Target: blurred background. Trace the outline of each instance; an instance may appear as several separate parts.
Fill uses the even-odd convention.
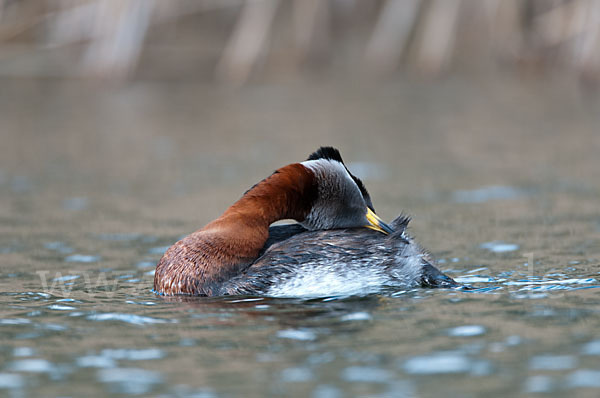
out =
[[[599,42],[600,6],[591,0],[405,0],[359,1],[355,0],[305,1],[255,0],[175,0],[171,1],[137,0],[124,1],[112,0],[5,0],[0,3],[2,58],[2,75],[7,77],[60,78],[104,77],[112,80],[126,78],[172,80],[217,81],[234,85],[296,76],[308,71],[346,76],[353,73],[378,74],[408,70],[430,77],[449,71],[500,68],[538,73],[542,71],[563,71],[586,80],[597,81],[600,68]]]
[[[498,199],[528,196],[531,192],[561,192],[575,187],[579,199],[583,193],[597,192],[600,170],[597,166],[599,107],[597,88],[600,76],[600,2],[589,0],[397,0],[377,1],[179,0],[163,1],[141,0],[0,0],[0,183],[15,202],[5,201],[4,214],[20,214],[12,208],[40,210],[38,230],[58,219],[101,229],[149,228],[172,233],[192,230],[218,215],[247,188],[279,166],[303,159],[320,145],[338,146],[353,171],[365,179],[379,210],[389,220],[403,209],[425,220],[446,220],[456,203],[493,203],[482,212],[497,217]],[[471,215],[478,206],[464,207]]]
[[[566,185],[598,185],[598,84],[600,76],[600,3],[590,0],[395,0],[381,1],[163,0],[0,0],[0,130],[2,135],[0,183],[15,194],[34,193],[51,215],[62,208],[79,219],[86,212],[70,212],[69,202],[81,211],[94,202],[143,220],[142,213],[156,223],[178,220],[190,229],[211,219],[255,182],[283,164],[301,160],[320,145],[337,145],[355,172],[366,180],[380,209],[388,219],[404,209],[420,214],[419,204],[452,197],[455,191],[501,186],[493,195],[512,195],[501,189],[555,189]]]

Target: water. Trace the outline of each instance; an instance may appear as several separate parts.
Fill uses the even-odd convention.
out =
[[[600,269],[599,167],[598,104],[561,87],[507,82],[495,86],[453,79],[436,85],[399,82],[381,87],[355,87],[343,84],[256,86],[235,93],[199,85],[137,83],[119,89],[87,86],[80,83],[4,82],[0,116],[2,138],[0,172],[0,396],[105,396],[244,397],[283,396],[315,397],[378,396],[382,397],[563,395],[598,396],[600,373]],[[344,157],[362,170],[379,214],[388,221],[403,210],[412,215],[411,232],[437,259],[440,268],[459,281],[473,286],[471,290],[410,290],[379,296],[301,300],[257,297],[201,298],[164,298],[151,293],[154,265],[169,244],[216,217],[246,189],[279,165],[301,159],[321,144],[338,145]]]

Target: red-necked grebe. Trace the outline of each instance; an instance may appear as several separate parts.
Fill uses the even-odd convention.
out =
[[[371,199],[362,181],[349,172],[337,150],[330,147],[322,147],[303,162],[282,167],[250,189],[220,217],[199,230],[178,241],[167,250],[157,265],[154,281],[154,291],[167,295],[192,295],[209,296],[239,294],[276,296],[306,296],[310,297],[375,293],[390,288],[403,288],[419,286],[446,287],[457,286],[455,282],[431,265],[428,255],[406,233],[408,218],[400,216],[388,226],[375,214]],[[269,227],[274,221],[294,218],[299,224]]]

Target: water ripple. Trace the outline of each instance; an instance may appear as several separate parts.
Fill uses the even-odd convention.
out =
[[[463,354],[455,352],[446,352],[444,353],[437,353],[430,355],[419,356],[411,358],[405,361],[403,368],[406,373],[413,374],[435,374],[458,373],[464,373],[470,371],[472,366],[472,361]]]
[[[528,378],[525,384],[525,388],[524,389],[526,393],[546,393],[552,391],[554,384],[553,380],[550,376],[542,375],[536,375]]]
[[[55,251],[61,254],[69,254],[73,252],[75,250],[70,247],[64,243],[59,241],[55,241],[53,242],[48,242],[44,244],[44,247],[49,250]]]
[[[566,370],[574,368],[577,364],[577,360],[574,356],[566,355],[539,355],[531,358],[529,362],[529,368],[532,370]]]
[[[145,394],[152,390],[154,386],[163,382],[161,374],[157,372],[138,368],[110,368],[98,370],[97,376],[99,381],[109,384],[112,392],[119,393],[137,395]]]
[[[88,367],[99,368],[112,368],[116,367],[116,362],[112,359],[107,357],[95,355],[87,355],[89,356],[84,356],[76,359],[76,364],[80,367],[84,368]]]
[[[100,261],[101,257],[96,255],[72,254],[74,255],[67,256],[65,259],[66,262],[73,262],[90,263]]]
[[[568,375],[567,380],[567,386],[571,388],[600,388],[600,371],[596,370],[586,369],[580,369],[575,371]]]
[[[287,330],[283,330],[276,332],[276,336],[280,338],[296,340],[303,341],[312,341],[316,339],[316,334],[310,331],[289,329]]]
[[[356,382],[379,383],[383,383],[387,382],[392,379],[393,375],[390,371],[383,369],[373,367],[359,366],[352,366],[343,370],[341,377],[344,380],[348,382]]]
[[[497,280],[491,277],[486,276],[470,275],[465,275],[467,276],[461,276],[453,278],[458,282],[461,283],[484,283],[497,282]]]
[[[19,389],[23,387],[25,383],[24,377],[18,374],[4,373],[0,373],[0,389]]]
[[[48,373],[52,371],[54,367],[50,362],[44,359],[25,359],[13,362],[11,366],[10,365],[11,370],[16,371],[34,373]]]
[[[452,199],[458,203],[483,203],[492,200],[499,200],[518,199],[528,195],[528,192],[522,189],[509,186],[503,186],[496,185],[492,186],[487,186],[470,190],[457,190],[452,193]]]
[[[0,325],[15,325],[30,324],[31,320],[24,318],[8,318],[6,319],[0,319]]]
[[[75,280],[80,278],[82,276],[80,275],[64,275],[66,276],[57,277],[52,280],[54,281],[63,282]]]
[[[13,351],[13,356],[16,357],[27,357],[35,355],[35,351],[33,348],[29,347],[15,347]]]
[[[124,241],[126,242],[140,239],[143,235],[136,233],[107,233],[103,234],[98,234],[97,236],[100,240],[109,241]]]
[[[96,314],[90,315],[86,318],[93,321],[118,321],[136,325],[152,324],[175,323],[177,322],[174,320],[168,320],[159,318],[155,318],[144,316],[137,315],[133,314],[119,313],[103,313],[101,314]]]
[[[582,354],[587,355],[600,355],[600,340],[595,340],[585,344],[582,348]]]
[[[170,246],[161,246],[159,247],[154,247],[148,250],[148,254],[159,255],[163,255]]]
[[[62,207],[66,210],[78,211],[87,209],[88,205],[88,199],[85,197],[70,197],[72,198],[68,198],[64,199],[62,203]]]
[[[157,348],[149,348],[145,349],[108,349],[102,350],[101,355],[104,357],[119,360],[145,360],[160,359],[164,357],[165,355],[163,351]]]
[[[532,276],[532,278],[526,280],[514,281],[508,281],[503,284],[511,286],[530,285],[550,285],[555,284],[553,285],[563,284],[561,285],[570,284],[590,284],[596,282],[596,279],[592,278],[575,278],[559,280],[535,280]]]
[[[282,381],[290,383],[291,382],[297,383],[310,381],[314,379],[314,376],[311,370],[306,368],[300,367],[290,367],[292,368],[287,368],[282,371],[280,376]]]
[[[343,321],[361,321],[370,320],[373,318],[372,317],[369,313],[365,312],[355,312],[353,313],[347,314],[341,317],[340,320]]]
[[[63,311],[67,311],[76,310],[77,308],[75,307],[63,305],[54,304],[47,307],[48,308],[54,310]]]
[[[486,330],[485,326],[477,325],[462,325],[464,326],[459,326],[448,330],[448,335],[454,337],[468,337],[477,336],[485,334]]]
[[[481,243],[480,248],[486,249],[494,253],[503,253],[515,251],[519,249],[520,247],[518,244],[506,243],[502,241],[493,241],[489,242]]]

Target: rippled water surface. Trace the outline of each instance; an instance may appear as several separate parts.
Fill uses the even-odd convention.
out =
[[[410,397],[443,396],[448,397],[538,395],[543,396],[598,396],[600,389],[600,161],[600,108],[597,101],[556,85],[516,82],[489,83],[449,79],[432,85],[400,82],[374,87],[332,83],[317,85],[291,83],[250,87],[234,92],[195,84],[134,83],[121,89],[77,83],[3,82],[0,111],[1,146],[0,151],[0,396],[123,396],[226,397],[293,396],[327,398],[353,396]],[[438,267],[473,290],[401,290],[388,295],[305,300],[256,297],[200,298],[163,298],[151,293],[154,266],[168,245],[217,216],[251,185],[283,164],[300,160],[323,143],[339,146],[351,169],[364,178],[379,214],[388,221],[402,211],[413,215],[411,233],[438,259]]]

